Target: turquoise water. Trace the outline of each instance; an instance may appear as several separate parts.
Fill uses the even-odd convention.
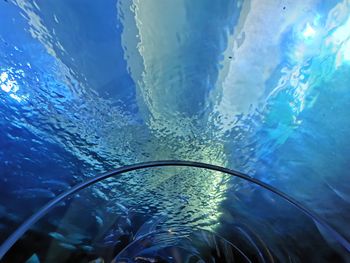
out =
[[[350,194],[348,173],[350,166],[350,92],[350,2],[331,0],[284,1],[182,0],[117,0],[95,1],[69,0],[60,1],[8,0],[0,3],[0,243],[25,219],[47,202],[69,187],[92,176],[125,165],[145,161],[172,159],[192,160],[215,164],[241,171],[270,184],[290,195],[323,218],[350,241]],[[151,218],[163,218],[161,224],[184,235],[194,235],[192,229],[219,233],[232,242],[238,226],[265,241],[276,261],[287,262],[346,262],[347,254],[336,246],[325,232],[286,202],[254,186],[218,173],[187,168],[163,168],[126,174],[117,179],[109,179],[90,188],[52,212],[31,232],[32,236],[39,235],[42,240],[50,239],[54,246],[67,251],[75,251],[87,246],[84,253],[96,258],[104,256],[98,246],[113,228],[109,220],[133,220],[119,223],[134,235],[142,224]],[[24,243],[25,260],[34,254],[42,261],[58,260]],[[116,246],[119,235],[112,236],[111,247]],[[80,237],[69,238],[67,233],[79,233]],[[119,205],[133,212],[125,215]],[[89,227],[81,226],[82,221],[88,222]],[[311,250],[325,251],[316,255]]]

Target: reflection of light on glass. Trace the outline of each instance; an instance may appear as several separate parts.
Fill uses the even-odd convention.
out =
[[[1,82],[5,82],[7,80],[8,76],[9,75],[5,72],[2,72],[0,76],[0,78]]]
[[[316,32],[316,31],[308,22],[303,32],[302,33],[304,37],[304,38],[309,39],[311,39],[315,36]]]
[[[0,86],[1,90],[7,93],[9,93],[9,96],[13,99],[19,102],[23,101],[21,100],[27,98],[26,96],[21,96],[16,95],[16,92],[20,89],[16,80],[10,77],[8,72],[5,71],[0,74]]]
[[[16,92],[18,90],[18,86],[16,82],[11,80],[10,80],[5,83],[1,84],[1,89],[6,92],[8,93],[9,92],[12,90],[12,92]]]
[[[331,36],[331,40],[333,44],[338,45],[345,41],[345,40],[349,38],[350,34],[350,16],[347,21],[341,26],[337,28]]]
[[[322,29],[320,25],[320,16],[316,15],[311,19],[307,19],[310,21],[305,21],[301,23],[296,24],[294,30],[296,38],[294,43],[294,49],[291,53],[291,57],[295,62],[299,63],[314,56],[318,55],[321,44]]]
[[[0,81],[1,79],[0,85],[1,89],[6,92],[7,92],[7,93],[11,91],[11,90],[14,85],[13,81],[10,81],[8,78],[8,73],[6,72],[2,72],[0,76]]]
[[[337,51],[339,50],[338,54],[338,58],[339,58],[337,63],[338,65],[345,61],[350,61],[350,16],[345,23],[341,26],[336,29],[331,35],[329,40],[328,40],[335,50]]]

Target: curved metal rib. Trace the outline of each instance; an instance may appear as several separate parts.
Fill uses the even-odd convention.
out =
[[[124,173],[137,170],[154,167],[171,166],[180,166],[202,168],[221,172],[235,176],[260,186],[265,189],[281,197],[318,223],[320,225],[325,228],[332,237],[339,242],[350,254],[350,243],[346,239],[319,216],[305,207],[293,198],[283,192],[272,186],[259,180],[237,171],[215,165],[198,162],[175,160],[164,160],[160,161],[154,161],[135,164],[121,167],[109,172],[99,175],[84,182],[76,185],[56,197],[45,205],[18,227],[3,243],[0,248],[0,261],[7,252],[21,237],[25,232],[29,229],[51,209],[60,202],[77,192],[107,178]]]

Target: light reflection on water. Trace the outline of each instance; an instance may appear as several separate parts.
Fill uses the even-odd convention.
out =
[[[347,140],[350,124],[347,116],[350,50],[350,3],[346,1],[271,1],[267,4],[259,0],[243,1],[142,1],[136,0],[93,2],[84,3],[84,10],[79,1],[49,1],[45,2],[14,0],[1,3],[0,58],[1,143],[2,198],[4,207],[13,213],[22,210],[18,204],[9,202],[13,196],[19,196],[28,189],[38,189],[37,194],[42,196],[37,205],[46,201],[45,197],[55,195],[60,191],[44,189],[43,181],[56,177],[60,181],[73,183],[93,174],[111,169],[120,165],[149,160],[172,159],[196,160],[238,169],[276,185],[328,218],[338,229],[344,229],[350,213],[339,215],[341,210],[348,211],[350,199],[346,182],[350,146]],[[177,169],[142,177],[124,176],[130,188],[126,192],[142,199],[143,188],[151,189],[174,183],[174,194],[166,186],[162,192],[171,192],[164,198],[151,198],[158,210],[179,209],[171,202],[179,196],[191,196],[195,192],[207,193],[211,204],[201,207],[203,214],[211,214],[209,225],[223,215],[218,212],[227,192],[227,177],[204,172],[189,179],[183,178]],[[111,190],[105,183],[93,188],[94,197],[103,199],[120,198],[120,192]],[[191,211],[198,210],[198,205],[193,202]],[[33,210],[21,211],[23,217]],[[127,201],[129,197],[125,194],[120,199]],[[242,189],[238,182],[234,189]]]

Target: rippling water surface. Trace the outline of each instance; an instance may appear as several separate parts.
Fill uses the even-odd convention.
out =
[[[148,0],[62,1],[0,0],[0,241],[4,240],[22,221],[49,200],[71,186],[94,175],[123,165],[152,160],[173,159],[193,160],[220,165],[241,171],[281,189],[314,211],[350,241],[350,190],[349,186],[350,150],[350,2],[331,0],[244,0]],[[137,225],[154,217],[163,218],[161,223],[184,234],[187,227],[223,233],[238,231],[241,235],[262,236],[276,258],[286,262],[307,262],[292,247],[300,248],[303,254],[309,247],[327,247],[327,234],[282,200],[249,184],[217,172],[186,168],[162,168],[128,173],[117,179],[110,179],[91,187],[47,217],[46,228],[61,226],[61,231],[51,232],[51,237],[60,240],[62,232],[84,232],[80,238],[99,245],[113,227],[105,221],[118,215]],[[94,229],[76,229],[83,216]],[[326,251],[318,260],[327,262],[334,252]],[[66,237],[66,249],[77,244]],[[124,217],[122,206],[129,211]]]

